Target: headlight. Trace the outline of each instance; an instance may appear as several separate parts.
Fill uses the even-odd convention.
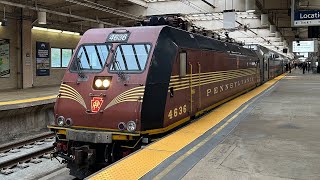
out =
[[[65,118],[63,116],[59,116],[57,119],[57,122],[58,126],[64,126],[65,122]]]
[[[106,88],[110,86],[110,81],[108,79],[104,79],[106,80],[103,80],[103,86]]]
[[[127,130],[130,132],[132,132],[136,130],[136,123],[133,121],[129,121],[127,124]]]
[[[112,80],[112,77],[110,76],[95,76],[93,82],[92,88],[95,90],[108,90],[106,89],[110,88]]]
[[[95,85],[98,89],[99,88],[101,87],[103,83],[101,79],[96,79],[95,81]]]

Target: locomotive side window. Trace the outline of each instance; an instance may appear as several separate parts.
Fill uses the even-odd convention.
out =
[[[74,58],[73,62],[70,68],[71,71],[82,71],[91,72],[89,71],[97,72],[102,70],[109,54],[111,47],[111,45],[105,44],[94,44],[92,45],[84,45],[80,46],[75,57]]]
[[[187,64],[187,53],[185,52],[181,52],[180,55],[180,60],[179,58],[180,62],[180,77],[184,77],[186,76]]]
[[[121,71],[124,72],[142,72],[145,68],[151,47],[151,45],[147,44],[121,44],[123,45],[119,45],[116,49],[116,52],[114,56],[110,67],[110,71],[113,72]]]

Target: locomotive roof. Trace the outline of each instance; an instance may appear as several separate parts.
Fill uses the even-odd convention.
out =
[[[169,26],[137,26],[135,27],[129,27],[109,28],[89,29],[83,36],[80,41],[80,44],[87,43],[104,43],[110,33],[120,31],[126,30],[130,32],[130,36],[127,43],[131,43],[148,42],[155,45],[159,37],[168,37],[174,41],[179,47],[196,49],[200,49],[213,50],[225,52],[233,52],[245,55],[256,56],[256,55],[252,50],[230,43],[220,41],[209,37],[186,31],[176,28]]]

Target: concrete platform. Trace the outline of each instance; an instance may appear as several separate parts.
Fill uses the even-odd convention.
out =
[[[21,90],[0,91],[0,122],[1,126],[0,131],[0,143],[5,143],[14,139],[42,132],[48,131],[47,126],[54,121],[53,107],[59,90],[59,85],[54,87],[33,88]]]
[[[235,128],[221,143],[216,146],[201,160],[189,171],[188,169],[183,179],[244,179],[320,179],[320,145],[319,141],[320,135],[320,75],[310,74],[304,74],[299,70],[295,70],[283,79],[266,95],[256,102],[252,103],[252,108],[248,111]],[[174,168],[171,173],[176,173]]]
[[[0,91],[0,111],[3,110],[7,110],[26,107],[31,106],[39,105],[43,104],[54,103],[59,91],[59,86],[54,86],[52,87],[48,87],[34,88],[18,90]]]

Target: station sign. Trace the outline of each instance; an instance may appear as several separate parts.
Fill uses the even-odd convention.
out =
[[[317,52],[318,48],[317,43],[317,41],[293,41],[293,48],[292,52]]]
[[[48,42],[36,42],[36,75],[39,76],[49,76],[50,74],[50,46]]]
[[[294,20],[293,25],[296,26],[309,26],[320,25],[320,10],[304,10],[302,11],[295,11],[294,14]]]

